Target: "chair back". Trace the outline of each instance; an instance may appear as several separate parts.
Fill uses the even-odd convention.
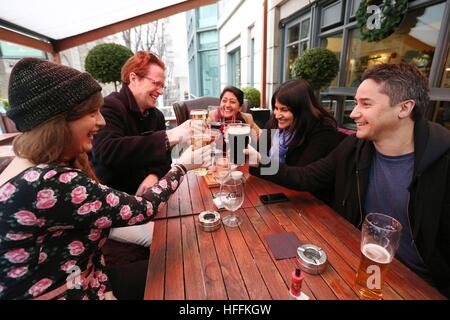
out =
[[[220,102],[220,99],[216,97],[204,96],[206,97],[201,97],[194,99],[176,102],[172,105],[175,113],[177,125],[178,125],[189,119],[190,113],[191,110],[206,109],[210,106],[218,106]]]

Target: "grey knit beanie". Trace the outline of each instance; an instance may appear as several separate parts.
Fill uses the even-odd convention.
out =
[[[24,58],[17,62],[11,72],[9,83],[8,95],[10,107],[7,112],[7,116],[14,121],[18,130],[23,132],[28,131],[59,114],[68,111],[74,106],[80,103],[102,89],[100,85],[94,80],[90,74],[81,72],[73,68],[36,58]]]

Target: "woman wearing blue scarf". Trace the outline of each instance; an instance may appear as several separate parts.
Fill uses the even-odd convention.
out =
[[[272,175],[265,175],[261,174],[261,167],[267,167],[273,165],[273,161],[278,161],[280,166],[284,165],[291,166],[304,166],[321,158],[327,155],[338,144],[336,125],[336,121],[318,102],[311,87],[308,82],[302,79],[295,79],[283,83],[274,93],[272,97],[271,102],[273,112],[271,118],[266,125],[266,129],[272,129],[267,136],[268,155],[270,159],[270,163],[258,168],[250,168],[250,173],[261,177],[265,179],[277,182],[283,184],[283,181],[289,181],[289,177],[278,177],[279,173]],[[327,202],[329,192],[318,194],[316,196]],[[264,135],[260,137],[262,139]]]

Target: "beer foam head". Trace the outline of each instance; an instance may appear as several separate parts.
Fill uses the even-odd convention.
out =
[[[249,135],[250,133],[250,127],[248,126],[230,126],[227,128],[227,132],[228,134],[237,135]]]
[[[386,264],[392,261],[391,254],[385,248],[381,246],[376,244],[371,243],[363,246],[362,251],[362,252],[365,256],[371,260],[381,264]]]
[[[191,112],[190,110],[190,115],[203,115],[208,113],[208,111],[206,110],[192,110]]]

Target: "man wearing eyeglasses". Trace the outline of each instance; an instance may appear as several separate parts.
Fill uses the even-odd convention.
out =
[[[116,189],[132,194],[144,192],[165,175],[171,166],[171,147],[189,136],[189,126],[188,121],[174,129],[166,130],[164,115],[156,106],[158,97],[163,94],[165,77],[165,64],[160,58],[151,52],[139,51],[130,58],[124,65],[121,72],[122,87],[120,91],[112,93],[104,98],[104,105],[101,111],[107,125],[94,138],[91,159],[96,173],[101,182]],[[135,243],[148,246],[151,240],[148,233],[149,228],[145,226],[141,229],[130,232],[128,228],[113,229],[109,237],[118,240],[129,240]],[[128,234],[132,234],[133,239],[129,239]]]

